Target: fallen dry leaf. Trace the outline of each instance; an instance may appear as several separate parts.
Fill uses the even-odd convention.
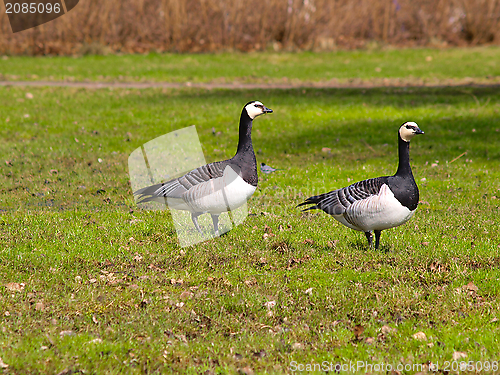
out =
[[[184,343],[188,343],[188,341],[186,335],[182,334],[178,334],[174,336],[176,339]]]
[[[245,284],[250,287],[257,284],[257,282],[256,278],[252,277],[251,279],[244,281]]]
[[[331,241],[328,241],[327,244],[328,247],[332,248],[336,247],[339,242],[339,240],[335,240]]]
[[[365,343],[369,345],[372,345],[375,341],[376,340],[372,337],[368,337],[365,339]]]
[[[75,373],[76,372],[81,372],[79,371],[75,371],[71,368],[67,368],[63,370],[60,372],[56,374],[59,375],[70,375]]]
[[[3,361],[1,357],[0,358],[0,367],[1,369],[5,369],[9,367],[9,365],[5,364]]]
[[[42,302],[37,302],[35,305],[35,310],[38,311],[43,311],[44,309],[44,303]]]
[[[243,368],[238,368],[238,374],[247,375],[254,375],[254,371],[248,366],[247,366]]]
[[[305,257],[299,258],[292,258],[288,261],[287,268],[289,270],[290,270],[305,262],[310,259],[310,256],[308,255],[303,256]]]
[[[185,291],[180,294],[180,298],[181,300],[185,300],[190,299],[193,295],[193,293],[188,291]]]
[[[365,329],[365,327],[359,324],[353,328],[353,332],[356,340],[360,340],[360,338],[363,333]]]
[[[420,331],[420,332],[415,333],[412,337],[417,340],[422,341],[427,341],[427,338],[425,333]]]
[[[384,325],[383,327],[382,325],[381,332],[385,335],[392,334],[397,332],[397,329],[389,326],[388,325]]]
[[[25,285],[24,283],[16,283],[13,282],[5,284],[5,287],[10,291],[21,291],[24,289]]]
[[[295,350],[302,350],[304,349],[304,345],[301,343],[295,342],[297,343],[292,344],[292,349]]]
[[[313,287],[309,288],[303,292],[306,294],[311,295],[312,295],[312,292],[313,288],[311,288]]]
[[[283,254],[290,251],[291,250],[290,247],[287,242],[277,242],[279,243],[275,243],[272,245],[272,249],[276,251],[280,254]]]
[[[59,334],[61,338],[67,336],[73,336],[74,334],[74,332],[70,330],[63,330],[65,331],[61,331]]]
[[[468,357],[467,356],[467,354],[465,352],[455,351],[452,356],[452,358],[455,362],[456,361],[460,359]]]
[[[276,306],[276,301],[269,301],[265,303],[264,302],[264,307],[268,308],[269,309],[270,309]]]
[[[263,358],[267,355],[267,354],[265,350],[261,350],[257,352],[255,352],[253,353],[253,357],[258,359]]]
[[[477,292],[479,289],[476,285],[471,282],[469,282],[466,286],[467,290],[475,292]]]

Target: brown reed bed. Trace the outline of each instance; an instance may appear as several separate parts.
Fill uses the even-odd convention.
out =
[[[12,34],[4,8],[0,8],[0,54],[83,54],[87,53],[168,51],[179,52],[209,52],[225,50],[249,51],[270,49],[279,50],[325,50],[363,48],[389,44],[399,46],[434,46],[496,44],[500,43],[500,0],[254,0],[250,1],[234,0],[80,0],[79,5],[65,16],[35,28],[18,33]]]

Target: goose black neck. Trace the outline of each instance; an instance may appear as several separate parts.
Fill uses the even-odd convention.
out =
[[[398,146],[399,162],[398,169],[396,173],[397,176],[409,176],[413,177],[410,164],[410,158],[409,154],[410,144],[409,142],[404,141],[398,133],[398,142],[399,140]]]
[[[241,114],[240,120],[239,131],[239,139],[237,151],[237,154],[249,152],[253,152],[252,139],[251,141],[252,120],[249,116],[246,110],[244,109]]]

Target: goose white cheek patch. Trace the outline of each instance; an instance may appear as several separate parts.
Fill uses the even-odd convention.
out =
[[[194,125],[161,136],[146,143],[132,152],[129,157],[128,164],[131,187],[133,192],[145,187],[168,181],[181,176],[194,169],[206,164],[206,162],[195,126]],[[178,201],[162,198],[163,202],[153,201],[145,203],[139,203],[140,198],[135,195],[135,200],[140,208],[150,210],[170,210],[178,238],[181,247],[190,246],[216,236],[210,214],[203,214],[198,217],[198,223],[203,233],[203,236],[197,231],[192,221],[190,211],[178,209]],[[222,212],[219,217],[219,235],[227,232],[243,222],[248,215],[246,199],[242,205],[231,200],[231,190],[238,187],[240,177],[238,171],[234,171],[228,166],[224,174],[226,186],[222,191],[205,189],[207,190],[198,195],[197,199],[208,207],[216,205],[222,200],[226,212]]]

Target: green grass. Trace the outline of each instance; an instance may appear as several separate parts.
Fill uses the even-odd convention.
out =
[[[207,369],[225,372],[249,365],[256,371],[283,372],[291,362],[370,360],[417,363],[450,359],[454,351],[465,351],[473,361],[498,358],[498,323],[488,323],[500,314],[498,208],[499,184],[499,93],[491,89],[311,90],[234,92],[228,91],[90,91],[67,89],[29,89],[35,99],[18,102],[28,90],[1,89],[2,154],[7,162],[2,163],[1,282],[25,283],[24,290],[15,293],[2,287],[0,303],[2,315],[2,357],[14,372],[56,372],[68,367],[98,373],[182,371],[202,372]],[[254,135],[259,160],[287,169],[262,179],[258,191],[249,203],[252,214],[243,225],[223,237],[188,249],[179,249],[168,213],[136,210],[127,182],[127,154],[150,139],[180,127],[196,124],[209,161],[231,156],[236,140],[236,124],[241,105],[251,98],[258,98],[275,110],[275,114],[256,120]],[[382,233],[382,251],[366,250],[364,236],[340,226],[324,213],[303,215],[293,207],[308,195],[345,185],[352,181],[393,172],[396,166],[395,133],[400,122],[416,119],[426,134],[412,142],[413,167],[424,202],[410,224]],[[357,323],[366,327],[364,337],[375,337],[375,344],[354,343],[351,330]],[[397,327],[398,332],[376,340],[382,325]],[[411,338],[416,331],[425,331],[432,348]],[[456,291],[471,282],[478,286],[478,292]],[[191,290],[193,294],[180,309],[181,293]],[[270,315],[263,305],[270,300],[278,302]],[[269,225],[274,236],[263,240],[264,225]],[[64,330],[73,330],[74,336],[58,336]],[[171,284],[170,279],[183,279],[182,285]],[[43,311],[34,310],[37,302],[43,303]],[[252,353],[266,350],[263,359]],[[448,163],[466,150],[468,155]],[[223,133],[213,137],[212,126]],[[322,147],[332,148],[331,154],[322,152]],[[338,239],[335,248],[327,244]],[[99,337],[103,343],[89,343]],[[294,349],[299,342],[305,349]]]
[[[10,57],[0,60],[0,79],[11,80],[122,81],[211,82],[218,83],[236,82],[251,83],[261,82],[290,83],[328,81],[344,83],[353,79],[362,80],[404,79],[405,83],[419,83],[423,80],[429,83],[439,83],[451,78],[481,82],[492,81],[498,82],[500,74],[500,47],[478,47],[474,48],[431,49],[377,50],[369,52],[363,51],[343,51],[324,53],[303,52],[299,53],[253,53],[249,54],[231,53],[189,55],[169,54],[86,56],[82,58],[62,57]]]
[[[454,352],[464,352],[472,362],[500,359],[500,302],[500,211],[500,93],[497,88],[412,88],[257,90],[84,90],[68,88],[0,88],[0,181],[0,357],[8,366],[7,374],[58,373],[66,369],[94,374],[185,373],[234,373],[249,366],[256,373],[291,373],[291,362],[308,363],[363,361],[396,365],[451,361]],[[169,213],[138,210],[128,184],[127,159],[130,152],[153,138],[195,123],[208,162],[232,156],[235,150],[238,117],[244,103],[257,98],[276,112],[255,120],[253,138],[258,160],[285,170],[260,178],[258,189],[249,202],[250,217],[227,235],[186,249],[179,247]],[[401,122],[415,120],[426,134],[411,141],[412,168],[420,189],[421,203],[414,218],[404,226],[382,232],[381,250],[367,249],[364,234],[347,229],[323,212],[304,214],[294,207],[310,195],[345,186],[356,180],[394,173],[397,163],[396,132]],[[419,331],[426,333],[426,342],[412,338]],[[359,324],[365,331],[356,337],[353,332]],[[398,330],[381,334],[384,325]],[[266,308],[268,301],[276,301],[275,307]]]

